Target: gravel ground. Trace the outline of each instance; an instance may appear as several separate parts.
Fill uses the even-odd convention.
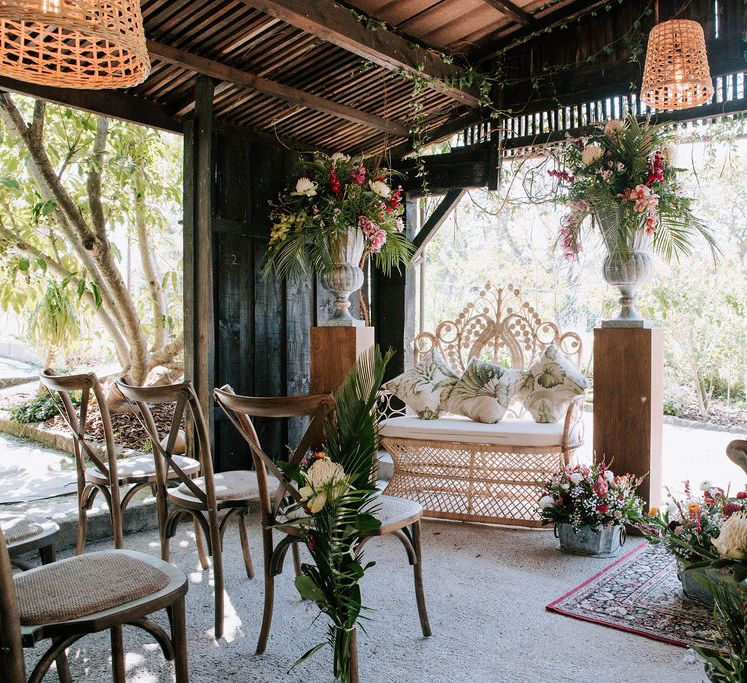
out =
[[[703,679],[700,665],[685,663],[683,649],[544,611],[544,606],[608,565],[610,561],[561,555],[551,532],[504,529],[475,525],[428,521],[424,524],[425,583],[433,636],[425,640],[420,633],[410,571],[399,543],[394,539],[376,539],[367,546],[367,557],[377,562],[364,579],[364,602],[374,610],[360,639],[361,681],[372,683],[587,681],[609,682],[696,682]],[[260,579],[248,580],[244,574],[236,525],[228,529],[225,545],[226,579],[226,637],[217,643],[211,636],[213,612],[210,573],[198,571],[192,534],[185,524],[172,544],[172,561],[189,573],[188,620],[191,683],[248,682],[331,682],[329,650],[324,650],[291,671],[295,659],[324,637],[324,619],[314,622],[315,608],[302,604],[292,584],[292,570],[289,565],[277,584],[275,619],[266,654],[254,656],[262,608],[262,585]],[[143,683],[173,681],[173,666],[164,662],[151,637],[129,627],[125,631],[128,681]],[[111,681],[107,634],[86,637],[70,649],[71,670],[75,681]],[[157,553],[155,532],[127,536],[126,547]],[[261,577],[261,550],[256,522],[251,531],[253,554]],[[105,543],[88,550],[108,548]],[[628,548],[641,541],[633,538]],[[27,666],[34,656],[27,654]]]

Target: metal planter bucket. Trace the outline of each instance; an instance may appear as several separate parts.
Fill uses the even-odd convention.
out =
[[[582,527],[575,531],[570,523],[558,523],[555,527],[555,535],[560,541],[560,548],[562,552],[580,555],[600,557],[613,557],[618,555],[625,542],[626,535],[624,525],[591,527]]]
[[[692,568],[687,566],[683,561],[678,558],[677,562],[678,570],[677,574],[682,586],[684,596],[689,600],[711,607],[714,605],[714,599],[712,595],[698,578],[704,573],[702,568]]]

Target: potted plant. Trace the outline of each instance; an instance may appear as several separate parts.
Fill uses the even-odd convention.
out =
[[[603,276],[608,283],[619,288],[621,309],[616,319],[617,325],[643,325],[635,306],[638,289],[654,274],[650,253],[652,249],[667,260],[691,253],[693,235],[700,234],[705,238],[715,257],[717,250],[712,234],[692,212],[692,199],[683,195],[677,176],[683,169],[675,168],[671,158],[672,129],[663,124],[641,123],[632,115],[623,120],[614,120],[596,128],[588,138],[566,145],[560,158],[561,169],[548,172],[559,181],[559,197],[571,207],[561,224],[560,239],[566,257],[573,258],[582,250],[581,229],[588,217],[592,217],[592,226],[598,229],[608,252],[603,265]]]
[[[591,466],[581,465],[567,466],[554,475],[545,486],[544,494],[539,502],[543,524],[554,524],[561,550],[568,553],[606,557],[614,556],[619,552],[625,541],[625,524],[639,521],[642,513],[642,503],[635,493],[641,479],[630,475],[615,476],[605,463],[601,462]]]
[[[747,498],[747,491],[739,492],[736,497],[730,498],[722,488],[713,486],[706,482],[701,485],[702,492],[701,496],[695,496],[689,483],[685,481],[685,499],[677,499],[668,491],[669,505],[665,510],[652,509],[645,518],[641,528],[652,543],[661,543],[677,560],[679,576],[685,597],[706,604],[713,604],[712,592],[707,587],[708,582],[718,581],[719,574],[726,575],[733,574],[736,581],[740,582],[747,578]]]
[[[297,180],[293,189],[279,193],[277,201],[271,202],[272,225],[264,274],[274,272],[280,277],[306,272],[320,277],[321,285],[335,295],[335,311],[331,318],[320,325],[353,326],[364,323],[353,319],[349,312],[349,297],[363,286],[365,264],[371,257],[376,267],[386,274],[408,262],[414,246],[404,233],[402,187],[392,188],[393,171],[366,164],[365,160],[337,153],[330,156],[319,153],[310,161],[302,161],[303,173]],[[368,312],[361,296],[363,320],[368,324]]]

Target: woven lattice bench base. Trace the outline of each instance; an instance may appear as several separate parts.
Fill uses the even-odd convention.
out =
[[[538,507],[543,485],[561,467],[569,462],[572,450],[564,451],[559,447],[551,448],[518,447],[394,438],[382,438],[382,445],[392,456],[394,463],[394,475],[385,491],[387,495],[403,497],[421,503],[424,516],[431,517],[528,527],[541,527]]]

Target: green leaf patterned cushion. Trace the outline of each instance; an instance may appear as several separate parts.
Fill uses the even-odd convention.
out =
[[[392,393],[400,399],[423,420],[437,419],[444,410],[450,394],[458,378],[443,360],[437,352],[433,351],[425,356],[416,366],[385,384],[384,388]]]
[[[557,422],[564,418],[568,404],[573,397],[585,393],[590,383],[552,343],[523,376],[518,385],[516,394],[537,423],[550,423]]]
[[[474,421],[484,423],[496,423],[503,418],[514,397],[522,373],[513,369],[509,369],[477,359],[473,359],[451,392],[448,402],[448,412],[464,415]]]

